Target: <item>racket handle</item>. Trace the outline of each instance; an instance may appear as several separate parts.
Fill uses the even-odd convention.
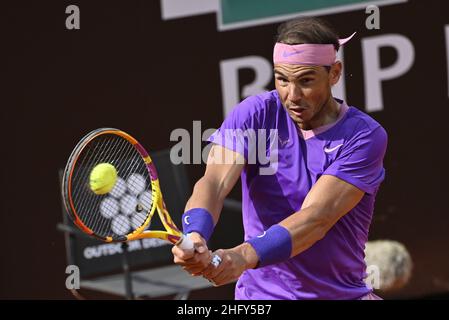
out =
[[[194,245],[191,239],[190,238],[190,234],[186,234],[188,235],[183,235],[180,240],[180,243],[176,245],[181,249],[184,250],[194,250]]]
[[[180,248],[180,249],[189,251],[192,250],[193,252],[194,248],[194,245],[191,239],[190,238],[190,234],[186,234],[188,235],[183,235],[181,239],[179,244],[176,245]],[[219,256],[215,254],[212,258],[211,263],[214,267],[218,267],[222,260]]]

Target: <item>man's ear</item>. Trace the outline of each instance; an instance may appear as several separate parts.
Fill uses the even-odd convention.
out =
[[[336,61],[334,64],[333,63],[329,72],[329,84],[332,86],[334,86],[338,81],[341,75],[342,71],[342,64],[340,61]]]

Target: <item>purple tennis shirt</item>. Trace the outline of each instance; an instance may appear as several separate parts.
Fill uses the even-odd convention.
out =
[[[281,263],[245,271],[236,283],[235,299],[357,299],[372,291],[364,282],[366,267],[364,260],[364,250],[373,213],[376,193],[384,177],[383,159],[387,144],[387,133],[373,118],[354,107],[348,107],[344,101],[336,99],[340,104],[340,113],[335,123],[311,130],[299,130],[281,103],[277,91],[273,91],[249,97],[237,105],[209,140],[243,155],[247,163],[241,175],[243,219],[246,240],[260,235],[271,226],[280,222],[300,209],[307,194],[311,188],[322,175],[333,175],[355,186],[365,192],[361,201],[332,227],[323,238],[305,251]]]

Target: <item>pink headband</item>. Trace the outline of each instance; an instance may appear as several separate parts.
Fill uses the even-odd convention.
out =
[[[290,45],[277,42],[274,47],[273,60],[275,64],[282,64],[280,63],[289,64],[308,65],[329,66],[335,62],[336,56],[336,51],[333,44],[308,44]],[[339,39],[340,46],[343,45],[347,42],[357,33],[355,32],[350,36],[343,39]]]

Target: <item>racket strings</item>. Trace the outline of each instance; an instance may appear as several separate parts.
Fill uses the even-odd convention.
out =
[[[131,225],[131,229],[135,230],[136,229],[143,225],[149,214],[153,205],[153,199],[151,189],[151,180],[146,165],[142,160],[139,153],[137,160],[130,163],[128,170],[125,174],[127,178],[126,183],[128,194],[121,199],[121,211],[129,218],[125,219],[119,220],[119,229],[113,231],[117,234],[125,234],[129,232],[129,222]],[[137,151],[133,148],[133,152],[137,153]]]
[[[97,235],[102,237],[126,235],[144,224],[153,208],[155,195],[151,191],[151,179],[146,165],[141,156],[134,146],[125,139],[119,136],[111,134],[104,134],[95,138],[83,149],[78,158],[72,176],[71,183],[73,187],[71,195],[75,210],[83,223]],[[91,170],[100,163],[110,163],[116,168],[118,176],[113,189],[105,195],[98,195],[91,191],[89,185],[89,178]]]
[[[87,218],[87,224],[92,225],[92,229],[99,230],[98,232],[105,233],[110,226],[111,220],[117,215],[118,211],[118,206],[113,202],[113,198],[107,198],[102,200],[100,204],[100,214],[106,219],[96,219],[96,215],[89,215]],[[109,164],[115,165],[115,162],[118,162],[116,154],[117,154],[117,150],[123,152],[125,147],[127,146],[127,141],[123,140],[112,146],[110,152],[101,162],[111,163]],[[97,199],[94,195],[89,199],[90,202],[86,204],[90,209]],[[102,208],[110,214],[102,214]],[[115,169],[118,170],[118,168]]]
[[[95,194],[89,190],[89,176],[91,171],[97,164],[103,162],[105,153],[112,146],[113,140],[106,140],[101,136],[95,140],[84,148],[78,159],[79,165],[77,164],[78,172],[74,172],[73,176],[75,177],[72,181],[72,185],[75,186],[72,197],[76,212],[85,225],[96,232],[93,227],[93,220],[96,219],[96,214],[93,214],[94,210],[89,210],[89,208],[95,208],[92,204],[95,200]]]
[[[127,234],[130,228],[135,229],[142,224],[145,219],[147,215],[147,211],[142,214],[142,210],[139,209],[141,205],[135,194],[131,192],[131,186],[129,182],[130,178],[126,179],[126,186],[125,193],[121,196],[119,205],[120,207],[120,214],[111,222],[113,223],[112,228],[115,234],[122,235]],[[142,172],[141,170],[139,171],[139,163],[142,162],[140,158],[138,161],[131,161],[129,165],[129,172]],[[136,220],[141,216],[142,223],[137,226],[138,222]],[[146,187],[145,183],[145,179],[143,178],[143,185],[142,189]],[[125,177],[130,175],[127,173],[125,173]],[[141,173],[138,175],[142,177]]]
[[[107,232],[109,234],[111,229],[116,235],[125,235],[130,228],[130,224],[127,215],[131,214],[133,210],[133,202],[129,200],[130,195],[123,195],[117,199],[119,203],[116,202],[112,204],[112,198],[108,203],[106,199],[102,201],[103,207],[112,212],[110,219],[98,219],[92,221],[92,215],[89,222],[98,232],[103,233]],[[116,163],[125,163],[123,160],[129,159],[133,149],[132,145],[127,144],[123,145],[119,145],[116,149],[111,152],[111,157],[105,160],[105,162],[112,162],[111,159],[117,159]],[[118,164],[117,167],[119,173],[119,177],[124,170]],[[119,159],[116,154],[120,154],[122,155]],[[91,202],[88,206],[92,206]],[[126,177],[126,172],[123,177]],[[133,166],[131,170],[135,169]]]
[[[127,190],[129,194],[122,199],[122,211],[128,216],[132,215],[131,220],[132,229],[136,229],[142,225],[145,221],[148,213],[151,208],[151,203],[147,206],[149,210],[144,212],[143,206],[139,197],[145,190],[149,190],[149,184],[151,179],[146,180],[144,175],[140,174],[141,171],[147,173],[146,166],[139,157],[139,161],[134,161],[134,164],[130,164],[129,172],[133,172],[130,175],[126,174],[128,177],[126,181]],[[133,151],[136,152],[136,151],[133,147]]]
[[[128,233],[132,227],[135,229],[137,223],[134,221],[130,221],[130,219],[136,219],[136,213],[138,204],[138,200],[133,195],[130,191],[129,177],[126,181],[125,191],[120,198],[120,213],[112,221],[111,230],[118,235],[123,235]],[[127,167],[119,168],[119,172],[123,172],[123,179],[129,176],[131,172],[141,172],[146,173],[146,171],[140,170],[139,165],[143,162],[140,156],[130,144],[127,144],[125,151],[120,149],[117,153],[123,155],[118,159],[119,163],[126,164]],[[143,215],[144,219],[147,215],[146,211]],[[133,152],[136,157],[133,158]],[[131,159],[128,162],[127,159]],[[143,187],[145,189],[145,183]]]
[[[110,153],[108,157],[102,162],[106,162],[114,165],[116,163],[120,163],[125,159],[122,157],[117,156],[119,155],[127,155],[124,157],[129,157],[132,151],[132,147],[126,140],[122,139],[117,145]],[[114,218],[118,212],[115,208],[115,204],[111,207],[114,208],[111,215],[102,215],[107,219],[101,220],[95,224],[95,222],[93,227],[102,231],[103,232],[107,231],[110,226],[111,220],[108,220]],[[107,198],[101,201],[100,208],[100,214],[101,212],[101,206],[105,201],[107,204],[106,208],[110,210],[110,204],[106,201],[110,198]],[[87,223],[93,223],[93,216],[90,216],[91,220]],[[88,207],[92,207],[93,203],[91,202],[87,204]],[[116,170],[119,172],[119,168],[117,166]],[[91,199],[96,199],[95,197],[91,198]]]
[[[71,193],[75,195],[74,202],[78,202],[78,198],[80,194],[79,190],[83,187],[81,182],[79,181],[83,181],[86,179],[83,179],[82,174],[85,174],[85,171],[81,170],[75,170],[72,174],[72,181],[71,186],[73,187]],[[89,155],[84,156],[86,157],[81,158],[78,162],[77,166],[83,168],[85,165],[85,161],[91,156]],[[93,153],[89,145],[87,149],[86,153]],[[93,151],[94,155],[100,144],[95,144],[95,150]]]
[[[85,168],[90,166],[88,162],[95,163],[99,157],[101,157],[107,147],[107,144],[96,143],[92,145],[88,144],[83,151],[87,153],[82,157],[78,161],[82,162],[77,166],[80,168]],[[72,184],[76,188],[71,192],[75,195],[74,199],[74,203],[77,203],[81,201],[80,197],[84,194],[80,191],[86,188],[86,184],[88,184],[88,176],[90,171],[93,167],[89,170],[78,170],[73,173]]]
[[[104,144],[98,143],[95,147],[93,151],[90,147],[86,151],[91,153],[86,155],[83,160],[90,159],[92,156],[91,164],[87,163],[86,162],[85,167],[91,167],[87,170],[84,170],[83,175],[80,176],[80,180],[76,182],[78,187],[78,191],[83,190],[89,187],[89,175],[94,166],[99,163],[98,161],[104,157],[106,151],[111,147],[112,141],[108,141]],[[86,197],[78,199],[80,203],[80,207],[87,207],[87,203],[92,197]],[[80,198],[83,194],[82,192],[77,192]],[[85,210],[80,212],[85,215],[86,214]],[[84,220],[86,217],[80,216]],[[91,221],[86,221],[88,225]],[[100,144],[100,148],[96,148]]]

